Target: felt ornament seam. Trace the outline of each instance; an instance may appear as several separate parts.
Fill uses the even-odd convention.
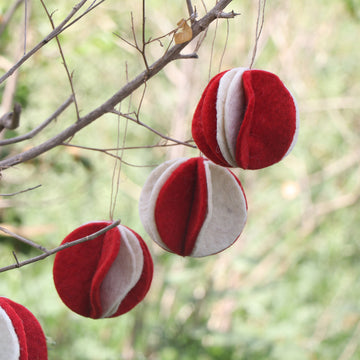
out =
[[[244,169],[260,169],[275,164],[288,155],[295,144],[298,136],[299,118],[295,100],[290,92],[276,75],[262,70],[251,70],[244,68],[235,68],[213,76],[203,93],[194,113],[192,124],[192,133],[194,140],[198,147],[209,159],[222,166],[229,167],[240,167]]]
[[[140,218],[145,229],[153,240],[164,249],[182,256],[202,257],[217,253],[232,245],[240,235],[245,225],[247,214],[247,205],[245,195],[240,182],[230,170],[221,167],[201,157],[188,159],[184,158],[167,161],[162,164],[152,172],[146,181],[140,196],[139,207]]]
[[[129,311],[143,300],[150,287],[153,274],[153,263],[151,255],[145,243],[137,233],[125,226],[121,225],[90,241],[73,246],[58,253],[55,258],[53,272],[55,286],[62,301],[73,311],[83,316],[95,319],[119,316]],[[106,221],[99,221],[85,224],[74,230],[63,240],[62,244],[70,242],[98,231],[111,223]]]

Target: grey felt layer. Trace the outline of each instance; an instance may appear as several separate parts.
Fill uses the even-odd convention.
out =
[[[216,137],[221,153],[227,162],[232,166],[236,166],[236,161],[234,164],[234,159],[229,148],[226,137],[225,122],[225,105],[227,97],[228,90],[231,83],[238,70],[237,68],[234,68],[225,73],[220,79],[217,93],[216,108],[217,127],[216,130]]]
[[[11,320],[5,311],[1,306],[0,308],[0,360],[18,360],[20,356],[20,348],[19,341],[14,328]]]
[[[157,198],[162,187],[168,179],[173,171],[181,164],[188,160],[187,158],[179,158],[177,159],[169,160],[163,163],[153,170],[147,179],[142,190],[139,201],[139,213],[140,219],[145,229],[152,239],[154,241],[165,250],[170,251],[166,245],[162,241],[156,226],[155,217],[155,209]]]
[[[221,77],[217,93],[216,109],[217,115],[217,130],[216,137],[221,153],[227,162],[233,167],[237,167],[235,152],[237,136],[242,122],[246,106],[244,98],[244,93],[242,85],[242,74],[248,69],[240,67],[232,69],[227,72]]]
[[[193,250],[191,256],[196,257],[201,257],[211,255],[220,252],[233,244],[241,233],[246,223],[247,215],[246,201],[242,190],[235,178],[227,169],[219,166],[209,161],[204,163],[207,177],[208,195],[208,213],[199,234]]]
[[[139,280],[143,269],[144,261],[143,252],[140,244],[137,238],[130,230],[123,226],[120,225],[116,228],[119,230],[121,237],[121,242],[118,254],[105,277],[101,285],[100,292],[101,302],[103,309],[102,317],[109,317],[117,311],[122,301]]]
[[[236,168],[238,166],[236,162],[236,146],[238,134],[245,114],[246,107],[244,90],[242,84],[242,76],[244,72],[248,70],[248,68],[240,67],[242,68],[237,68],[237,71],[230,85],[226,96],[225,111],[224,118],[225,136],[228,148],[229,148],[231,157]]]
[[[231,245],[235,241],[244,228],[247,216],[246,201],[242,189],[230,171],[209,161],[204,162],[206,175],[208,199],[208,203],[207,214],[197,239],[193,250],[190,256],[197,257],[201,257],[211,255],[219,252]],[[166,250],[170,251],[163,242],[156,227],[155,216],[155,208],[159,192],[174,170],[188,159],[183,158],[168,161],[157,167],[150,175],[146,181],[140,196],[139,206],[140,218],[145,229],[153,240],[160,246]]]

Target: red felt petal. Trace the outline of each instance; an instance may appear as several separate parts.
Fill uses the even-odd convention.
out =
[[[142,273],[139,280],[136,284],[131,290],[121,303],[118,309],[111,317],[115,317],[123,314],[129,311],[142,301],[150,288],[153,276],[153,263],[151,255],[146,244],[140,236],[135,232],[131,229],[128,228],[138,239],[143,252],[144,260]]]
[[[207,210],[207,189],[205,169],[203,163],[205,160],[199,157],[190,159],[174,170],[160,191],[156,202],[155,211],[155,221],[160,236],[164,244],[174,253],[184,256],[190,255],[193,249],[198,234],[205,218]]]
[[[84,243],[79,244],[61,251],[56,254],[54,262],[53,273],[55,286],[58,293],[63,302],[73,311],[85,317],[90,317],[92,313],[92,306],[90,296],[93,278],[98,266],[102,253],[103,240],[106,234],[103,234],[95,239]],[[111,223],[105,222],[95,222],[83,225],[72,232],[63,240],[62,244],[76,240],[94,233],[109,225]],[[117,228],[109,230],[117,232]]]
[[[237,138],[236,155],[236,160],[240,167],[247,169],[260,169],[271,165],[281,160],[286,153],[292,142],[296,128],[296,109],[294,101],[290,93],[278,77],[271,73],[260,70],[250,70],[243,73],[243,83],[247,105],[245,115]]]
[[[224,158],[221,153],[216,138],[217,117],[216,108],[217,92],[219,85],[220,78],[228,71],[221,72],[212,78],[203,93],[195,111],[192,122],[192,136],[199,149],[210,159],[214,162],[222,166],[231,166]]]
[[[102,240],[101,255],[95,272],[93,276],[90,292],[91,312],[90,317],[94,319],[102,317],[103,311],[101,302],[100,291],[101,285],[110,268],[115,260],[118,254],[120,246],[121,240],[120,241],[121,235],[118,229],[115,228],[105,233],[105,235]]]
[[[13,307],[12,305],[12,301],[4,297],[0,297],[0,306],[3,308],[10,319],[14,328],[16,334],[18,338],[20,350],[20,360],[28,360],[28,355],[27,342],[25,330],[23,322],[21,318]]]
[[[41,326],[35,316],[26,308],[20,304],[14,302],[8,299],[5,299],[8,303],[16,313],[22,322],[22,326],[24,330],[26,339],[26,344],[20,343],[20,360],[29,360],[33,359],[40,360],[47,360],[47,349],[45,336]],[[15,325],[15,330],[18,336],[18,326]],[[14,325],[13,319],[9,316],[11,319]],[[27,352],[27,355],[24,353]]]

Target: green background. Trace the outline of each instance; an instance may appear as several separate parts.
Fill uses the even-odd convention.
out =
[[[360,261],[359,163],[360,157],[360,51],[358,46],[360,30],[360,6],[355,0],[339,1],[332,0],[304,1],[272,0],[267,3],[263,30],[254,67],[275,72],[296,97],[301,123],[298,142],[291,154],[278,164],[259,171],[236,170],[246,192],[249,208],[247,225],[239,240],[230,248],[218,255],[200,259],[181,258],[165,252],[152,242],[139,221],[138,202],[142,186],[153,167],[170,158],[199,155],[198,151],[182,146],[131,149],[124,151],[123,160],[135,166],[123,164],[114,218],[138,232],[148,244],[155,263],[153,284],[145,300],[129,313],[115,319],[93,320],[80,317],[66,308],[57,296],[52,279],[53,257],[25,267],[0,274],[0,294],[27,306],[41,322],[48,341],[49,359],[97,360],[134,359],[189,359],[346,360],[360,358]],[[49,248],[57,246],[68,233],[85,222],[109,218],[114,159],[104,153],[61,146],[33,160],[4,171],[2,175],[0,193],[8,193],[41,184],[39,189],[12,197],[0,197],[0,224]],[[209,77],[231,67],[249,66],[254,44],[258,1],[236,1],[226,8],[242,14],[234,19],[222,19],[210,26],[197,60],[175,60],[148,83],[140,114],[140,120],[172,138],[189,140],[192,114]],[[140,54],[113,34],[132,40],[130,12],[133,12],[136,35],[141,39],[141,2],[108,0],[60,36],[61,44],[74,80],[81,116],[98,106],[144,68]],[[21,68],[15,99],[24,106],[20,126],[5,137],[23,134],[43,122],[71,93],[55,42],[49,42]],[[146,37],[155,38],[172,30],[180,18],[187,17],[185,1],[147,1]],[[99,119],[73,138],[71,143],[101,149],[116,147],[118,123],[122,142],[126,122],[112,114]],[[0,56],[12,63],[17,52],[23,45],[23,7],[20,7],[10,25],[0,38]],[[74,107],[70,108],[35,139],[0,149],[1,158],[38,144],[76,121]],[[40,4],[33,1],[27,32],[28,50],[45,37],[51,28]],[[35,250],[1,234],[0,241],[0,267],[13,263],[12,250],[22,260],[38,254]],[[136,124],[128,123],[126,146],[139,147],[166,143],[162,139]],[[57,25],[75,4],[71,1],[48,2],[47,6]],[[160,57],[169,42],[167,37],[161,43],[155,41],[146,49],[149,63]],[[120,105],[122,111],[137,111],[142,94],[142,87]],[[194,1],[200,17],[205,13],[201,1]],[[4,14],[9,4],[1,3],[0,14]],[[192,52],[195,42],[183,51]],[[209,10],[214,1],[205,1]]]

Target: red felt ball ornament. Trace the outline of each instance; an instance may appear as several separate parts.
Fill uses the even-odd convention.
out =
[[[188,159],[183,158],[167,161],[156,168],[149,176],[143,188],[139,201],[140,218],[146,230],[154,241],[164,249],[182,256],[202,257],[220,252],[234,243],[244,228],[247,216],[247,207],[245,195],[240,182],[233,173],[229,170],[201,157]]]
[[[48,360],[46,341],[44,333],[36,317],[26,308],[24,306],[4,297],[0,297],[0,359],[13,360]]]
[[[205,89],[194,113],[192,124],[192,135],[199,149],[212,161],[222,166],[229,167],[240,167],[244,169],[261,169],[278,162],[290,152],[296,143],[299,124],[298,112],[294,98],[282,82],[275,74],[261,70],[251,70],[244,68],[235,68],[216,75],[209,83]]]
[[[54,261],[53,274],[56,289],[63,302],[73,311],[83,316],[95,319],[116,317],[129,311],[143,300],[151,285],[153,274],[153,263],[151,255],[145,243],[137,233],[125,226],[120,225],[93,239],[63,250],[57,253]],[[63,240],[62,244],[76,240],[92,234],[111,224],[105,220],[86,224],[74,230]]]

